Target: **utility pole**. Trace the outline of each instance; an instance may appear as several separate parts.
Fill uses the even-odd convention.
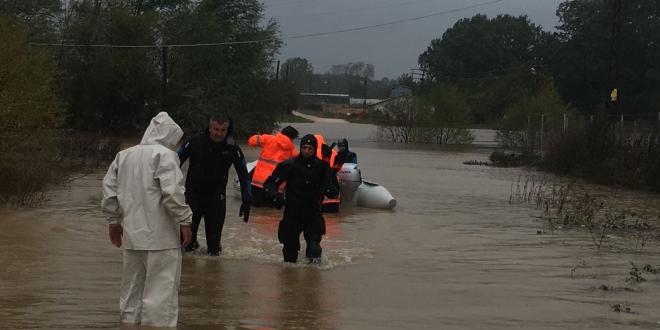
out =
[[[366,112],[367,104],[366,100],[367,98],[367,86],[368,78],[366,75],[364,78],[364,90],[363,97],[364,95],[363,102],[363,108]]]
[[[618,74],[619,60],[620,40],[622,16],[622,0],[612,0],[612,19],[610,43],[609,65],[608,69],[609,71],[609,81],[608,92],[610,96],[608,104],[609,104],[612,111],[615,111],[616,105],[618,101]],[[610,97],[614,95],[617,97]],[[617,92],[613,91],[617,90]]]
[[[280,62],[278,59],[277,62],[276,71],[275,80],[278,81],[279,75],[280,66]]]
[[[164,111],[166,110],[167,88],[168,78],[167,80],[168,73],[167,65],[168,51],[168,47],[162,47],[161,60],[161,74],[162,78],[161,87],[162,88],[161,103],[162,110]]]

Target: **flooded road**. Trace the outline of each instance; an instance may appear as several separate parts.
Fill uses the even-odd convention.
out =
[[[223,253],[218,259],[198,254],[185,254],[180,295],[180,329],[416,329],[660,329],[660,281],[647,275],[648,281],[636,284],[625,283],[631,269],[630,263],[658,265],[658,242],[650,242],[642,253],[604,251],[597,254],[588,233],[556,231],[554,235],[537,235],[544,225],[533,217],[540,213],[531,206],[508,204],[512,184],[525,170],[463,165],[466,160],[487,161],[488,150],[449,151],[430,147],[384,146],[374,142],[372,125],[326,124],[293,124],[302,134],[323,132],[329,141],[347,137],[358,156],[363,177],[384,185],[398,201],[394,211],[359,208],[343,209],[340,213],[327,215],[328,234],[322,242],[324,253],[322,266],[283,265],[276,230],[281,211],[255,208],[247,225],[238,216],[239,200],[229,191],[227,219],[222,241]],[[0,209],[0,292],[0,329],[117,329],[121,258],[121,251],[110,244],[100,208],[102,170],[51,190],[48,203],[35,209]],[[625,202],[650,208],[660,206],[660,196],[622,192]],[[617,303],[630,308],[630,313],[612,311]],[[244,146],[247,156],[253,160],[258,151]],[[206,246],[201,234],[200,245]]]

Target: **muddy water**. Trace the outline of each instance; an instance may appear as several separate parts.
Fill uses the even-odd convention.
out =
[[[487,160],[487,150],[453,151],[407,147],[385,147],[371,142],[373,127],[360,125],[296,124],[301,132],[325,132],[329,139],[351,137],[364,177],[381,183],[399,200],[395,211],[352,208],[327,216],[328,234],[323,242],[324,254],[322,266],[283,265],[275,235],[279,211],[256,209],[248,225],[238,218],[238,200],[230,193],[222,256],[217,259],[195,254],[185,255],[180,296],[180,329],[580,329],[660,329],[660,282],[647,274],[648,282],[632,285],[626,283],[631,262],[658,264],[658,243],[651,243],[642,254],[607,250],[597,255],[587,233],[572,232],[538,235],[543,225],[532,217],[538,212],[528,205],[508,205],[511,184],[523,170],[462,165],[465,160]],[[0,209],[0,329],[117,329],[121,252],[109,243],[99,205],[101,172],[52,189],[49,202],[35,209]],[[660,197],[618,191],[617,200],[648,210],[659,205]],[[611,306],[619,303],[630,308],[631,313],[613,312]],[[619,246],[631,246],[634,242],[613,237]],[[249,157],[255,157],[257,151],[245,148]],[[599,289],[604,284],[611,290]]]

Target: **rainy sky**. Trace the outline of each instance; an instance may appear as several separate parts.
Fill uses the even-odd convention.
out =
[[[278,21],[284,42],[279,58],[282,62],[291,57],[304,57],[313,65],[315,73],[323,73],[329,70],[332,65],[361,61],[375,65],[375,79],[386,77],[394,79],[405,73],[411,73],[411,68],[418,68],[417,61],[419,55],[426,50],[432,40],[438,38],[459,19],[471,17],[478,13],[485,14],[490,18],[500,14],[527,15],[532,23],[542,26],[544,30],[552,30],[559,23],[555,13],[561,0],[263,0],[266,19],[274,19]]]

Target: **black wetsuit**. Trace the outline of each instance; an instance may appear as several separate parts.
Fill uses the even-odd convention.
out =
[[[277,188],[282,182],[286,182],[286,197],[284,215],[279,225],[278,232],[278,239],[284,245],[282,250],[285,262],[296,262],[300,245],[299,237],[302,231],[307,245],[306,250],[306,256],[313,259],[321,257],[322,250],[320,244],[322,237],[325,233],[325,222],[320,210],[321,202],[324,196],[334,197],[338,194],[331,181],[331,174],[328,164],[314,156],[310,158],[306,158],[300,154],[295,157],[278,164],[272,174],[265,182],[265,189],[268,194],[273,195],[277,192]]]
[[[202,216],[204,220],[208,251],[209,255],[217,255],[221,250],[220,242],[226,214],[226,190],[229,168],[233,165],[241,183],[241,194],[244,201],[249,201],[250,196],[249,189],[250,184],[244,155],[240,147],[234,143],[232,138],[221,142],[215,142],[211,140],[207,131],[193,137],[184,143],[179,151],[180,160],[182,165],[189,158],[188,169],[185,186],[186,201],[193,212],[192,225],[192,240],[189,247],[198,246],[197,239],[197,232]]]
[[[345,147],[345,150],[340,150],[335,157],[333,166],[336,168],[340,168],[344,163],[353,163],[357,164],[357,154],[354,152],[349,150],[348,141],[344,139],[339,143]]]

